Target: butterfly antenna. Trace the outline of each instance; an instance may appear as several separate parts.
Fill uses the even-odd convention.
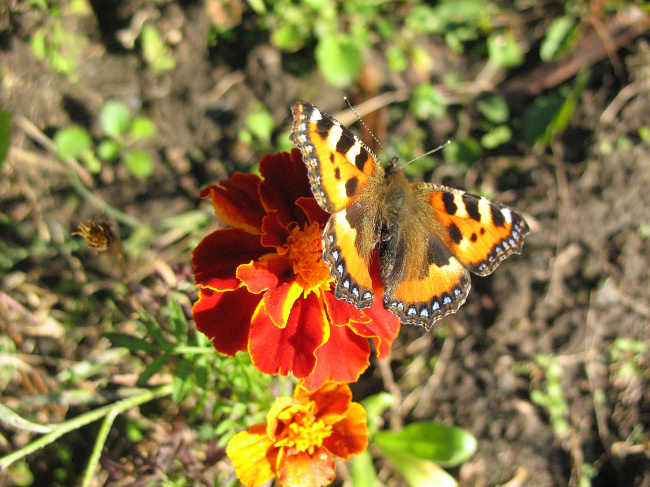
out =
[[[405,164],[403,165],[405,166],[424,157],[440,150],[450,144],[450,140],[447,140],[446,142],[435,148],[411,160]]]
[[[383,152],[387,154],[393,163],[394,163],[398,160],[397,156],[391,156],[374,134],[367,126],[363,120],[356,111],[349,100],[347,96],[344,96],[344,100],[352,112],[356,115],[359,122],[363,125],[366,130],[371,136],[373,139],[383,151]]]

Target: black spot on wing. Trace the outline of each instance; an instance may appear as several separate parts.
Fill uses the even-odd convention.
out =
[[[341,168],[337,167],[335,169],[335,179],[339,181],[341,180],[341,174],[340,169]]]
[[[335,157],[334,158],[334,153],[332,152],[329,157],[331,163],[334,163]]]
[[[498,227],[503,227],[505,223],[505,218],[500,208],[498,208],[495,204],[491,203],[490,202],[490,207],[492,220],[493,224]]]
[[[476,242],[478,238],[477,234],[476,233],[472,233],[471,238],[470,238],[472,242]]]
[[[470,217],[475,220],[481,222],[481,215],[479,211],[478,206],[479,199],[472,195],[465,193],[462,197],[467,212]]]
[[[448,227],[448,231],[451,238],[454,243],[458,245],[462,241],[463,237],[462,233],[458,227],[455,223],[451,223]]]
[[[355,158],[355,164],[357,168],[361,171],[364,171],[365,164],[366,164],[369,158],[368,152],[362,147],[361,149]]]
[[[356,192],[358,185],[358,178],[354,177],[347,180],[345,184],[346,194],[349,197],[353,196]]]
[[[442,198],[442,200],[445,207],[445,211],[450,215],[454,215],[457,211],[458,208],[454,200],[454,193],[444,192]]]
[[[355,144],[355,140],[347,133],[343,131],[336,145],[336,151],[344,155],[346,155],[350,148]]]
[[[316,131],[321,137],[324,141],[327,138],[331,130],[334,125],[333,121],[327,117],[322,117],[317,123]]]

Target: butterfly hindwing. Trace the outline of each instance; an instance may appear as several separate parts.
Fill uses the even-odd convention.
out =
[[[328,221],[323,232],[323,258],[330,267],[330,273],[336,282],[335,293],[337,298],[344,299],[360,309],[370,307],[374,298],[372,282],[369,271],[371,252],[377,241],[367,240],[367,236],[374,235],[374,222],[369,218],[363,217],[355,223],[354,219],[350,218],[354,212],[358,211],[358,207],[354,205],[332,215]]]
[[[405,324],[416,324],[430,328],[434,322],[447,314],[455,312],[464,303],[470,288],[469,270],[461,264],[438,234],[440,229],[431,211],[426,212],[426,206],[412,218],[399,221],[384,229],[381,239],[379,255],[382,281],[385,285],[384,298],[384,306],[395,314]]]
[[[353,203],[361,196],[370,194],[375,187],[383,182],[384,170],[371,150],[356,137],[352,132],[328,115],[309,103],[297,100],[292,106],[294,121],[293,131],[290,137],[301,151],[306,164],[313,193],[320,205],[328,212],[338,211]]]

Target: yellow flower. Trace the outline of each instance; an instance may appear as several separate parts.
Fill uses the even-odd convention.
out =
[[[279,397],[267,415],[267,423],[255,425],[231,439],[226,450],[235,467],[237,475],[242,484],[248,487],[259,486],[276,476],[283,487],[312,487],[329,485],[335,477],[334,455],[346,459],[365,450],[368,444],[368,435],[365,410],[360,404],[351,402],[352,395],[348,385],[329,382],[311,393],[298,384],[292,397]]]

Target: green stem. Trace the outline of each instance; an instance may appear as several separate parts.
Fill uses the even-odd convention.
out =
[[[117,415],[131,408],[158,398],[170,395],[174,387],[170,384],[151,390],[146,390],[142,394],[121,400],[109,405],[90,411],[72,419],[58,424],[50,425],[52,431],[22,448],[5,456],[0,459],[0,470],[6,468],[14,462],[38,450],[53,442],[61,436],[97,420],[108,415]]]

